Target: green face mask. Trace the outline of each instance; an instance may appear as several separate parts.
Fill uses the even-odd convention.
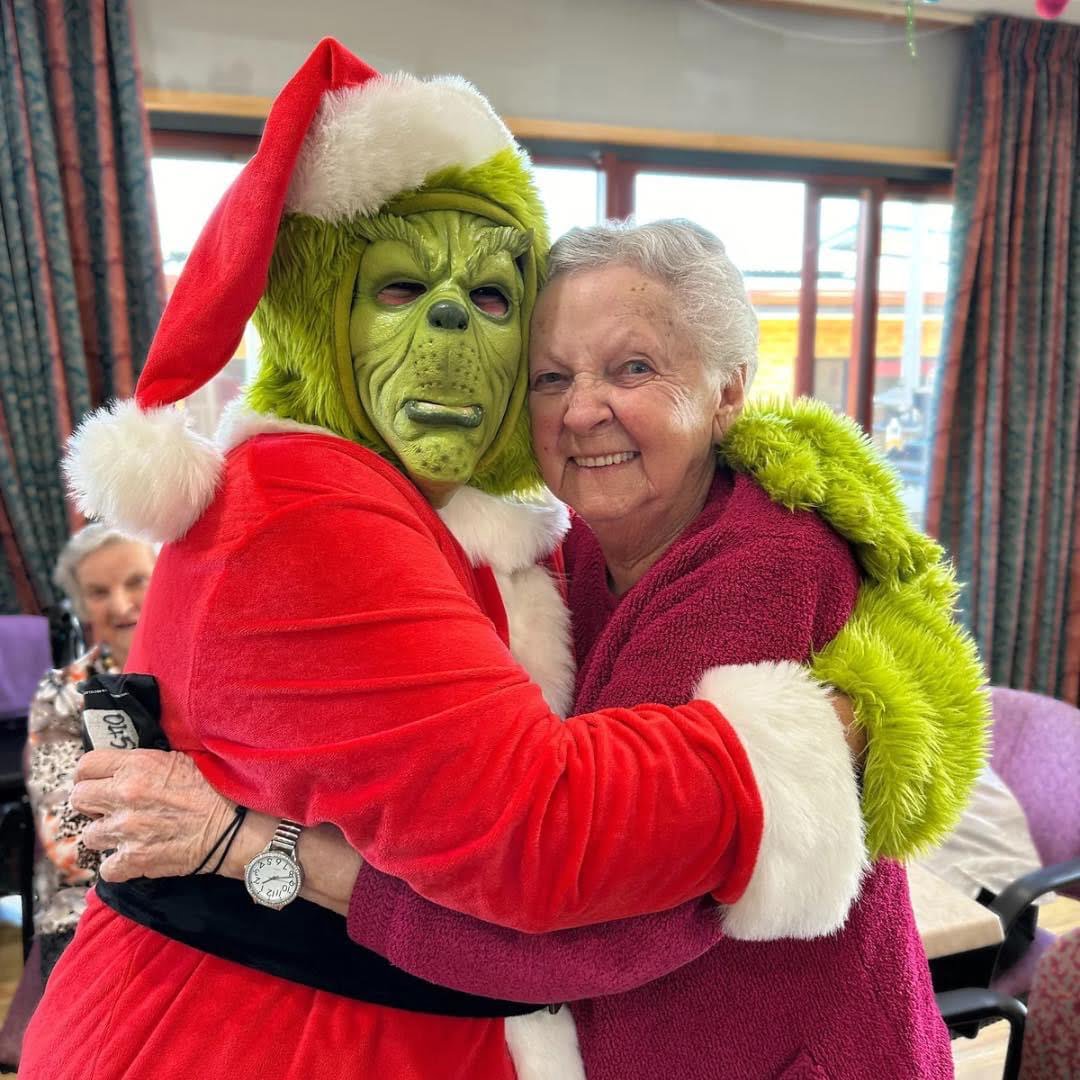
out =
[[[350,315],[349,338],[360,402],[375,429],[423,493],[437,506],[470,478],[495,437],[504,418],[521,361],[523,280],[516,259],[529,246],[530,234],[460,211],[427,211],[403,217],[383,215],[370,222],[370,240],[362,256]]]

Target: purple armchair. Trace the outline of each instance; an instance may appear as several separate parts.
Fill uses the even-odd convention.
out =
[[[0,1065],[17,1066],[22,1033],[42,991],[41,964],[32,945],[33,867],[35,837],[32,816],[25,793],[22,766],[22,755],[26,737],[26,721],[30,702],[43,675],[53,664],[49,622],[46,618],[33,616],[0,616],[0,860],[6,872],[11,862],[22,900],[24,972],[0,1034]]]
[[[0,616],[0,722],[26,718],[29,703],[39,682],[52,663],[49,626],[47,618],[36,616]]]
[[[1053,890],[1080,900],[1080,734],[1080,709],[1047,696],[1004,688],[992,688],[993,731],[992,766],[1021,804],[1043,867],[1004,888],[990,905],[1000,918],[1007,938],[1021,915],[1039,896]],[[1039,930],[1033,943],[1013,966],[993,979],[992,987],[1014,997],[1028,993],[1038,961],[1054,939],[1049,933]]]
[[[31,699],[41,678],[51,666],[52,656],[48,619],[42,617],[20,616],[0,616],[0,864],[5,882],[11,887],[13,876],[22,900],[24,957],[29,950],[32,932],[32,882],[34,847],[34,833],[32,817],[25,793],[22,760],[26,736],[26,720]]]
[[[996,687],[992,691],[993,735],[992,766],[1023,807],[1031,835],[1044,867],[1069,861],[1080,855],[1080,710],[1064,702],[1038,694]],[[1080,900],[1080,888],[1074,887],[1062,889]]]
[[[1017,932],[1017,921],[1039,896],[1054,890],[1080,899],[1080,732],[1080,709],[1040,694],[995,687],[991,691],[993,726],[992,766],[1022,806],[1042,867],[1007,885],[989,905],[1001,921],[1006,942],[999,951],[998,963],[1018,941],[1027,947],[1017,962],[992,978],[990,986],[946,991],[936,996],[943,1015],[952,1031],[972,1038],[982,1022],[1003,1018],[1010,1023],[1010,1035],[1003,1077],[1008,1080],[1019,1077],[1027,1011],[1020,1000],[1031,988],[1036,967],[1056,938],[1040,929],[1032,942]]]

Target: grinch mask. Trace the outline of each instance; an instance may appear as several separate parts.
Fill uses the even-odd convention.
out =
[[[435,504],[464,482],[490,493],[529,496],[541,483],[532,453],[526,408],[528,326],[539,280],[543,279],[547,238],[542,207],[532,187],[525,158],[508,149],[472,170],[449,169],[432,175],[422,189],[392,199],[377,212],[328,221],[303,214],[286,214],[279,226],[265,289],[253,318],[261,338],[259,372],[245,395],[254,410],[329,429],[394,461]]]
[[[356,383],[363,410],[386,445],[420,489],[436,506],[472,477],[503,422],[521,362],[523,281],[517,260],[530,247],[530,233],[459,211],[428,211],[405,216],[381,214],[361,224],[359,231],[369,242],[361,258],[349,323],[349,338]]]

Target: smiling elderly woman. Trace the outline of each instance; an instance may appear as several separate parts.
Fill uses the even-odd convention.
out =
[[[614,597],[632,588],[703,510],[718,479],[715,448],[741,410],[756,367],[757,323],[738,273],[714,237],[691,223],[661,223],[636,230],[613,228],[570,232],[552,252],[551,280],[539,299],[533,322],[534,347],[530,360],[530,407],[536,451],[547,485],[587,523],[603,553]],[[717,498],[728,498],[721,470]]]
[[[76,843],[85,819],[73,812],[68,802],[77,761],[82,753],[81,729],[82,699],[75,685],[91,673],[120,670],[126,660],[154,565],[155,553],[149,545],[101,524],[89,524],[74,534],[63,547],[54,570],[54,582],[65,592],[94,646],[91,652],[64,669],[47,672],[30,705],[26,754],[27,787],[42,853],[35,863],[35,934],[40,947],[43,977],[47,978],[72,936],[85,906],[87,890],[93,881],[98,858]]]
[[[535,445],[545,481],[577,514],[564,548],[578,668],[575,711],[632,706],[641,699],[674,704],[692,698],[704,672],[718,665],[764,665],[772,680],[755,684],[763,702],[801,663],[835,661],[855,633],[867,668],[852,680],[852,694],[880,660],[856,602],[862,573],[864,591],[881,584],[895,600],[921,570],[937,570],[904,524],[894,528],[907,555],[888,561],[885,543],[844,506],[856,491],[862,513],[903,521],[894,490],[874,491],[878,466],[861,442],[822,408],[795,407],[763,434],[734,429],[756,362],[756,321],[739,274],[714,235],[685,221],[635,227],[607,226],[575,231],[557,243],[531,328],[530,404]],[[544,934],[524,934],[477,921],[422,900],[404,883],[364,865],[335,830],[322,827],[304,833],[305,897],[347,914],[352,939],[424,979],[470,993],[534,1002],[571,1001],[588,1080],[743,1080],[750,1077],[950,1077],[950,1043],[936,1008],[900,865],[882,857],[869,869],[854,907],[842,904],[828,934],[805,905],[806,926],[798,932],[788,918],[801,897],[776,895],[765,904],[757,874],[738,904],[719,908],[710,896],[655,915]],[[182,755],[91,755],[75,797],[82,809],[105,816],[87,830],[87,843],[119,850],[103,864],[104,878],[189,874],[233,812]],[[808,788],[830,789],[824,752],[799,731],[795,715],[786,729],[761,730],[751,756],[765,807],[765,848],[780,862],[798,834],[774,823],[770,808],[782,801],[771,765],[785,759],[804,771]],[[957,675],[950,722],[976,767],[979,739],[978,668],[959,637],[936,621],[937,646],[949,652]],[[251,813],[220,872],[236,878],[270,840],[278,821]],[[769,496],[807,504],[794,469],[816,483],[824,515],[789,509]],[[838,849],[823,856],[811,893],[845,872]],[[899,789],[883,793],[872,740],[866,782],[869,798],[900,800]],[[686,805],[686,835],[714,824]],[[932,711],[931,696],[911,674],[916,708]],[[560,1060],[546,1076],[577,1077],[581,1064]],[[789,428],[803,432],[798,454],[783,455]],[[833,472],[814,439],[845,457]],[[827,816],[803,824],[818,835],[838,824]],[[890,849],[871,821],[872,854]],[[761,481],[728,465],[729,461],[755,467]]]

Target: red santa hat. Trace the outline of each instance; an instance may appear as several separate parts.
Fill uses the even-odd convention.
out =
[[[222,454],[214,444],[193,432],[174,405],[210,381],[230,360],[263,293],[282,215],[294,211],[332,222],[374,213],[396,196],[420,187],[429,175],[448,166],[474,167],[515,143],[485,98],[465,80],[451,76],[425,80],[402,74],[383,76],[329,37],[322,40],[272,104],[257,151],[219,202],[192,250],[157,329],[133,399],[112,404],[88,417],[73,436],[64,465],[69,487],[82,512],[153,540],[172,540],[184,534],[212,500],[222,470]]]

